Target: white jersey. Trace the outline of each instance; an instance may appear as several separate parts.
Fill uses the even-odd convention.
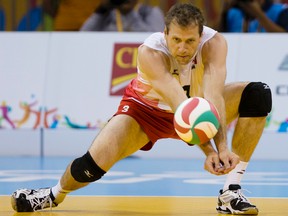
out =
[[[202,82],[204,70],[204,66],[202,61],[201,52],[203,45],[216,34],[216,31],[208,27],[204,26],[203,33],[201,40],[195,55],[187,65],[179,65],[171,55],[169,51],[164,37],[164,33],[155,33],[150,36],[144,41],[143,45],[162,52],[166,54],[169,58],[171,67],[170,72],[179,82],[185,91],[187,91],[187,95],[192,96],[199,96],[203,97],[202,86]],[[131,86],[141,101],[151,106],[159,108],[166,111],[171,112],[172,110],[169,106],[156,91],[152,88],[151,84],[144,73],[138,68],[137,71],[138,75],[134,83],[133,81]]]

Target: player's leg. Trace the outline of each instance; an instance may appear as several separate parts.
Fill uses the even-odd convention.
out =
[[[79,164],[80,166],[84,163],[83,157],[76,159],[69,165],[60,181],[56,186],[52,188],[53,194],[57,203],[61,203],[67,193],[85,186],[91,182],[93,182],[99,179],[118,161],[132,154],[149,142],[147,135],[142,130],[138,123],[131,117],[127,115],[117,115],[111,119],[95,139],[92,144],[87,153],[84,157],[89,157],[88,161],[94,159],[90,162],[95,166],[91,167],[83,167],[80,171]],[[87,170],[94,176],[90,179],[86,176]],[[82,176],[78,175],[82,172]]]
[[[232,142],[232,151],[236,153],[240,158],[241,162],[248,163],[261,137],[266,122],[266,118],[271,109],[272,104],[270,88],[264,83],[255,83],[237,83],[229,84],[225,87],[225,91],[226,111],[227,123],[231,122],[238,117],[238,118],[233,135]],[[241,167],[243,171],[240,173],[245,173],[245,167]],[[228,188],[227,184],[224,189]],[[244,174],[238,174],[241,176]]]
[[[88,152],[81,157],[74,160],[68,166],[57,185],[52,188],[48,188],[36,190],[22,189],[16,191],[12,196],[12,206],[17,211],[34,211],[49,207],[50,206],[56,206],[63,201],[67,193],[71,192],[99,179],[119,160],[132,154],[150,141],[139,125],[133,118],[127,115],[117,115],[111,119],[94,140]]]
[[[240,156],[240,162],[227,176],[223,189],[221,190],[222,198],[226,196],[230,201],[221,203],[221,194],[220,197],[218,209],[220,213],[258,214],[257,208],[248,201],[242,193],[241,195],[240,186],[241,180],[248,165],[250,159],[261,137],[265,124],[267,115],[271,109],[271,95],[270,88],[264,83],[235,83],[226,85],[225,90],[226,114],[228,124],[238,117],[232,140],[232,151]],[[242,202],[238,202],[240,198]],[[231,200],[234,200],[234,204]]]
[[[106,173],[116,162],[132,154],[149,142],[149,140],[147,136],[142,130],[138,123],[131,117],[127,115],[118,115],[113,117],[109,122],[98,135],[93,142],[88,152],[95,163],[100,169],[99,178],[102,170]],[[71,163],[66,170],[60,181],[63,190],[68,191],[72,191],[80,188],[88,184],[86,183],[80,183],[80,181],[75,181],[77,178],[76,174],[73,173],[71,174]],[[72,178],[73,174],[76,175]],[[72,163],[72,169],[74,164]]]

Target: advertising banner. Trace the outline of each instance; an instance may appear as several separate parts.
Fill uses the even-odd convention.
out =
[[[267,120],[266,131],[288,132],[288,51],[287,34],[271,34],[267,35],[263,34],[256,34],[251,36],[244,34],[241,37],[239,53],[238,63],[237,67],[236,80],[247,81],[264,82],[270,86],[272,92],[273,106],[272,111]]]
[[[114,113],[125,87],[136,75],[136,68],[137,48],[149,34],[141,34],[125,33],[117,35],[110,33],[35,33],[2,33],[0,37],[0,62],[1,68],[0,72],[2,83],[0,87],[1,118],[0,125],[1,129],[16,129],[27,128],[36,129],[40,127],[49,128],[73,128],[88,129],[101,127]],[[287,132],[288,116],[287,106],[288,102],[288,46],[285,35],[279,34],[270,34],[269,36],[262,34],[247,35],[243,34],[226,34],[229,51],[227,61],[227,82],[238,81],[259,81],[267,83],[271,88],[273,95],[273,110],[268,119],[266,129],[272,131]]]
[[[55,154],[55,148],[76,149],[90,131],[89,140],[93,138],[115,112],[125,88],[136,75],[137,48],[150,33],[127,33],[65,32],[55,32],[51,33],[45,32],[30,33],[26,32],[16,33],[2,32],[0,36],[0,126],[1,144],[16,142],[10,149],[12,153],[18,144],[16,140],[30,139],[37,144],[37,150],[41,146],[40,150]],[[271,134],[265,138],[266,143],[275,140],[272,135],[276,134],[279,143],[285,143],[283,135],[288,133],[288,46],[286,34],[224,34],[228,43],[227,72],[227,82],[242,81],[259,81],[267,83],[271,88],[273,100],[273,109],[267,119],[264,135]],[[24,134],[18,131],[35,130],[35,136],[31,132],[28,138],[23,138]],[[17,137],[9,138],[13,130],[18,132]],[[70,129],[83,129],[76,132]],[[228,128],[233,130],[233,124]],[[5,147],[1,154],[5,154]],[[32,150],[27,150],[27,155]]]

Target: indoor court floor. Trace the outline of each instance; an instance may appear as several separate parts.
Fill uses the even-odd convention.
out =
[[[10,195],[17,188],[32,188],[47,187],[55,185],[67,165],[73,158],[69,157],[47,157],[43,158],[33,157],[0,157],[0,216],[67,216],[99,216],[113,215],[128,216],[141,216],[152,215],[156,216],[173,215],[178,216],[219,215],[215,209],[219,190],[224,185],[225,176],[214,176],[203,170],[204,159],[159,159],[130,157],[119,162],[99,181],[68,195],[65,201],[55,208],[33,213],[15,213],[10,205]],[[243,192],[260,210],[259,216],[288,216],[288,160],[252,160],[242,182]]]

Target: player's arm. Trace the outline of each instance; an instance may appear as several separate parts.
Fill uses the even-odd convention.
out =
[[[161,95],[164,100],[168,103],[174,112],[180,103],[187,99],[187,97],[184,91],[178,81],[171,75],[169,71],[170,65],[168,57],[162,52],[150,48],[142,44],[138,51],[138,66],[141,71],[145,74],[151,83],[153,88],[157,93]]]
[[[220,175],[224,174],[222,166],[220,162],[219,157],[217,153],[213,147],[213,146],[210,141],[204,144],[199,145],[200,149],[203,151],[206,156],[205,164],[204,165],[205,170],[206,170],[211,173],[216,175]]]
[[[202,50],[202,56],[204,65],[204,69],[203,86],[204,97],[215,105],[219,113],[220,117],[220,126],[218,132],[214,138],[215,144],[217,149],[219,153],[220,160],[224,163],[225,168],[225,172],[228,172],[235,167],[239,160],[238,156],[229,151],[227,143],[227,138],[226,113],[224,97],[224,88],[226,76],[226,70],[227,44],[225,38],[221,34],[217,33],[214,37],[205,43]]]
[[[202,50],[202,55],[204,66],[203,88],[204,98],[208,100],[213,103],[216,107],[219,113],[220,117],[220,127],[216,136],[215,135],[215,140],[218,151],[224,150],[227,148],[226,131],[226,118],[224,96],[223,97],[226,74],[226,66],[227,46],[226,41],[223,36],[217,33],[214,37],[205,43]]]

